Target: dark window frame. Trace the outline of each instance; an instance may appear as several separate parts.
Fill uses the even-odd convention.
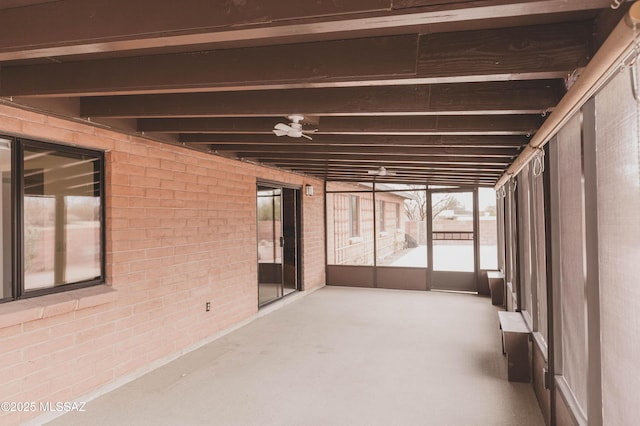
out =
[[[0,135],[4,139],[10,140],[11,146],[11,204],[11,217],[12,277],[12,294],[0,300],[0,303],[8,302],[51,294],[59,293],[97,285],[104,284],[106,279],[106,214],[105,191],[105,155],[103,151],[23,138]],[[94,182],[95,191],[99,191],[100,205],[99,209],[100,241],[100,277],[93,278],[47,288],[25,291],[24,286],[24,246],[25,242],[24,231],[24,155],[25,149],[45,150],[55,154],[83,155],[96,158],[96,173],[98,177],[98,182]]]

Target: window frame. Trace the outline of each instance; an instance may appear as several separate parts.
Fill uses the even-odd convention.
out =
[[[11,213],[12,283],[11,288],[12,294],[0,300],[0,303],[4,303],[51,294],[59,293],[102,284],[106,282],[106,239],[105,166],[105,155],[104,151],[60,144],[59,143],[1,135],[3,139],[11,140]],[[29,149],[49,151],[53,154],[83,155],[97,158],[98,182],[94,182],[99,193],[100,205],[99,209],[100,265],[100,277],[78,281],[51,287],[26,291],[25,287],[24,254],[25,245],[24,212],[24,152]]]
[[[349,195],[349,228],[350,238],[356,238],[360,237],[360,197],[356,195]]]
[[[378,200],[378,208],[379,212],[378,223],[378,231],[377,229],[378,234],[383,233],[381,232],[386,232],[385,215],[385,201],[383,200]]]

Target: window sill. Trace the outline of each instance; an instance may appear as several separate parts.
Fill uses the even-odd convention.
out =
[[[80,289],[47,295],[0,304],[0,328],[4,328],[28,322],[51,317],[116,301],[118,292],[108,285],[99,285]]]

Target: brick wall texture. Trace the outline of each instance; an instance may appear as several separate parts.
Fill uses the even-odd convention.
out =
[[[305,291],[325,285],[324,198],[322,182],[301,176],[231,160],[79,123],[0,105],[0,133],[106,150],[106,283],[118,292],[116,301],[0,328],[0,401],[70,401],[119,379],[134,374],[152,363],[172,356],[254,315],[257,310],[256,178],[298,185],[313,184],[315,191],[314,197],[303,196],[303,266]],[[39,413],[0,413],[0,423],[19,423]],[[205,312],[206,301],[211,301],[211,312]]]

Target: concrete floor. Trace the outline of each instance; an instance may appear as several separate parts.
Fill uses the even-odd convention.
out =
[[[463,294],[327,287],[271,313],[116,390],[88,403],[84,413],[71,413],[52,421],[53,425],[382,425],[544,425],[543,419],[530,384],[510,383],[506,380],[506,360],[502,355],[496,310],[487,298]]]

